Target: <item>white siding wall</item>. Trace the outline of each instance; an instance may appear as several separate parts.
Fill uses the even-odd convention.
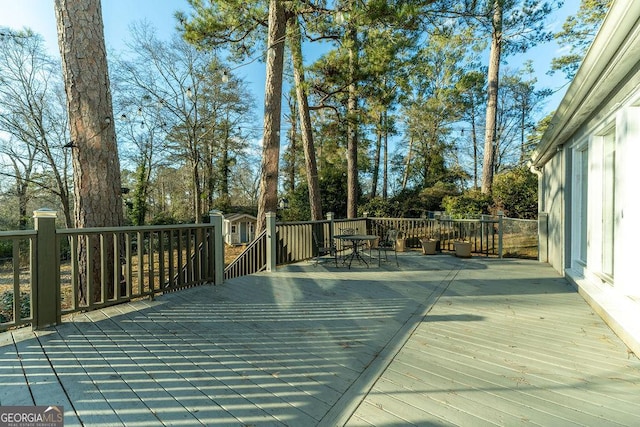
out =
[[[564,257],[563,244],[565,236],[564,199],[563,183],[564,179],[564,169],[562,159],[564,156],[560,152],[545,164],[542,177],[543,183],[542,187],[543,191],[540,197],[542,197],[541,205],[543,209],[548,215],[548,261],[558,272],[563,272],[564,268]]]
[[[615,252],[615,271],[614,286],[627,295],[640,296],[640,280],[637,279],[638,275],[640,240],[640,107],[631,105],[620,112],[617,122],[620,136],[617,147],[616,160],[618,166],[616,183],[617,229]]]
[[[638,246],[640,241],[640,61],[640,0],[616,0],[613,5],[558,111],[533,160],[544,161],[541,180],[540,211],[548,213],[548,262],[572,281],[584,297],[636,354],[640,356],[640,291]],[[582,183],[584,169],[588,175],[586,206],[577,191],[585,188]],[[586,169],[579,167],[586,156],[579,156],[585,148],[589,151]],[[586,229],[579,223],[586,219]],[[584,240],[586,234],[586,264]],[[556,153],[555,146],[563,147]],[[547,155],[554,156],[547,162]]]

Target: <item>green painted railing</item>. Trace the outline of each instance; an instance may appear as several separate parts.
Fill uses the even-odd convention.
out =
[[[37,328],[59,323],[62,315],[89,310],[206,283],[221,283],[225,280],[262,271],[272,271],[276,266],[310,259],[317,255],[317,245],[326,246],[335,240],[333,236],[348,228],[362,234],[371,234],[383,237],[391,229],[398,230],[406,248],[420,248],[422,238],[437,239],[441,250],[453,252],[455,240],[471,241],[473,253],[502,256],[504,218],[486,216],[478,219],[378,218],[334,219],[331,213],[322,221],[275,223],[275,214],[267,213],[267,229],[225,270],[221,213],[211,212],[211,223],[161,226],[78,229],[55,229],[55,212],[44,210],[35,212],[35,230],[0,232],[0,242],[11,242],[12,257],[0,265],[0,293],[3,297],[0,309],[0,331],[30,323]]]
[[[36,329],[59,323],[63,315],[90,310],[184,288],[209,283],[219,284],[223,282],[224,252],[222,234],[222,215],[212,211],[210,223],[160,226],[88,228],[80,229],[55,229],[56,213],[47,209],[34,212],[35,230],[0,232],[0,242],[10,242],[13,247],[11,259],[1,264],[0,279],[0,293],[3,299],[11,300],[11,304],[3,304],[0,308],[0,331],[30,323]]]

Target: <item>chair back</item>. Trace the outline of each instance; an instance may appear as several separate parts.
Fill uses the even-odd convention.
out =
[[[398,230],[392,229],[391,229],[387,231],[384,241],[387,246],[395,246],[397,238],[399,233]]]
[[[356,234],[356,229],[352,228],[341,228],[340,231],[342,235],[352,235]]]

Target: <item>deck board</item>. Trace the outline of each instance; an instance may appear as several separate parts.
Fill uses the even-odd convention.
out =
[[[569,286],[535,264],[531,268],[514,271],[511,278],[500,268],[473,268],[463,269],[378,381],[365,401],[372,399],[383,408],[386,400],[402,398],[409,402],[415,400],[422,411],[441,416],[443,425],[482,425],[486,422],[501,425],[534,424],[541,425],[634,425],[640,423],[639,366],[636,357],[629,357],[627,349]],[[355,411],[353,420],[365,419],[371,404]],[[472,259],[471,264],[483,264]]]
[[[640,425],[640,363],[571,287],[548,266],[533,261],[475,258],[463,260],[447,255],[424,256],[411,252],[399,254],[400,268],[391,262],[369,268],[355,262],[350,269],[326,264],[300,263],[229,281],[219,286],[207,285],[74,316],[55,328],[35,333],[24,329],[0,334],[0,405],[31,404],[65,406],[65,425],[225,425],[290,426],[509,425]]]

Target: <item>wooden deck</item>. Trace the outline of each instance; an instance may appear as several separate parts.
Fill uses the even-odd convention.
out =
[[[356,264],[350,269],[307,263],[295,264],[275,271],[232,280],[220,286],[204,286],[77,316],[54,329],[36,333],[26,330],[0,334],[0,405],[64,405],[66,425],[106,426],[193,425],[385,426],[500,425],[640,425],[640,363],[566,282],[549,267],[534,261],[486,259],[457,259],[449,255],[423,256],[413,252],[400,254],[400,268],[393,262],[369,268]]]

